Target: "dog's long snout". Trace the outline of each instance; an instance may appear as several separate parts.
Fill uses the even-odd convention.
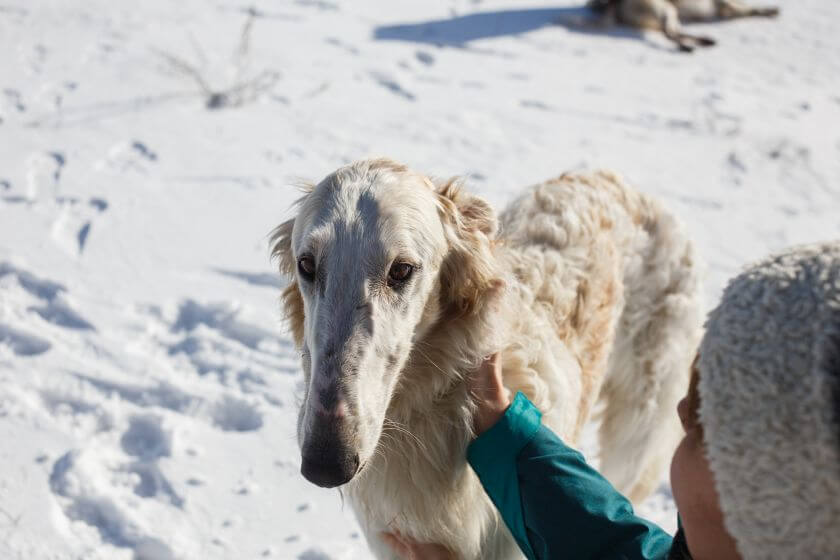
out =
[[[302,446],[302,455],[301,472],[306,479],[321,487],[332,488],[349,482],[357,473],[359,465],[359,456],[352,443],[352,420],[346,416],[344,402],[338,402],[327,408],[320,403],[314,404],[310,412],[310,428],[307,433]]]
[[[324,452],[316,452],[309,454],[304,453],[302,457],[301,472],[307,480],[323,488],[333,488],[349,482],[355,475],[359,466],[359,457],[357,453],[328,451]]]

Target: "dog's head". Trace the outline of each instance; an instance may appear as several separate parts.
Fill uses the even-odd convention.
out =
[[[413,346],[441,322],[476,314],[502,286],[490,251],[497,221],[490,207],[483,201],[460,192],[453,182],[438,186],[403,166],[387,160],[367,160],[339,169],[308,191],[298,204],[298,216],[278,226],[271,236],[272,252],[290,282],[283,295],[285,310],[295,342],[301,350],[305,383],[304,401],[298,417],[298,437],[302,452],[302,474],[310,481],[322,487],[336,487],[352,480],[374,453],[383,428],[386,412]]]

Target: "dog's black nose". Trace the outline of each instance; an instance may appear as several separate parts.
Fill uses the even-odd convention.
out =
[[[321,453],[307,454],[302,454],[301,473],[309,481],[321,487],[332,488],[342,485],[350,481],[355,475],[359,466],[359,459],[358,454],[354,453],[345,454],[341,453]]]

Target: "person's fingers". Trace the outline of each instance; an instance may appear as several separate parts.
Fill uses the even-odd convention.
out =
[[[454,557],[450,551],[441,545],[437,544],[429,544],[409,543],[409,548],[412,555],[412,560],[453,560]]]
[[[490,380],[501,380],[501,353],[497,352],[485,358],[482,368]]]
[[[502,360],[499,352],[487,357],[475,372],[468,376],[467,383],[476,407],[473,419],[473,425],[476,435],[480,435],[501,418],[511,401],[511,392],[503,385],[502,370]]]
[[[476,396],[480,399],[492,402],[497,402],[508,403],[510,400],[510,393],[503,383],[501,354],[497,352],[486,358],[479,370],[478,375],[481,379],[482,384]]]
[[[491,368],[489,377],[493,390],[501,393],[504,389],[502,378],[502,365],[501,354],[498,352],[490,356],[486,361],[487,367]]]
[[[402,539],[398,532],[392,533],[384,532],[380,534],[380,538],[390,547],[395,554],[404,560],[414,560],[414,557],[408,544]]]
[[[468,378],[468,385],[472,392],[479,398],[487,398],[488,395],[492,396],[497,387],[500,383],[501,377],[501,361],[499,352],[486,357],[477,370],[474,371]]]
[[[382,539],[394,552],[398,556],[404,560],[452,560],[455,558],[448,549],[438,544],[421,544],[403,536],[397,531],[392,532],[384,532],[379,535]]]

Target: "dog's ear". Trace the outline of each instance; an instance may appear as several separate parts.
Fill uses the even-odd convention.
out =
[[[296,265],[291,245],[295,219],[293,218],[277,226],[270,234],[271,257],[277,259],[280,271],[290,282],[282,292],[282,299],[286,320],[290,328],[295,343],[299,349],[303,344],[304,320],[304,304],[297,282],[295,272]]]
[[[463,190],[460,181],[453,179],[443,184],[437,191],[445,205],[453,206],[456,211],[456,216],[462,227],[468,230],[477,230],[492,240],[497,233],[498,223],[495,212],[486,201]]]
[[[486,201],[462,191],[459,182],[452,180],[437,188],[442,215],[449,243],[449,251],[442,264],[441,270],[442,298],[444,306],[458,316],[470,315],[480,311],[501,292],[504,282],[493,252],[498,223],[494,210]]]

